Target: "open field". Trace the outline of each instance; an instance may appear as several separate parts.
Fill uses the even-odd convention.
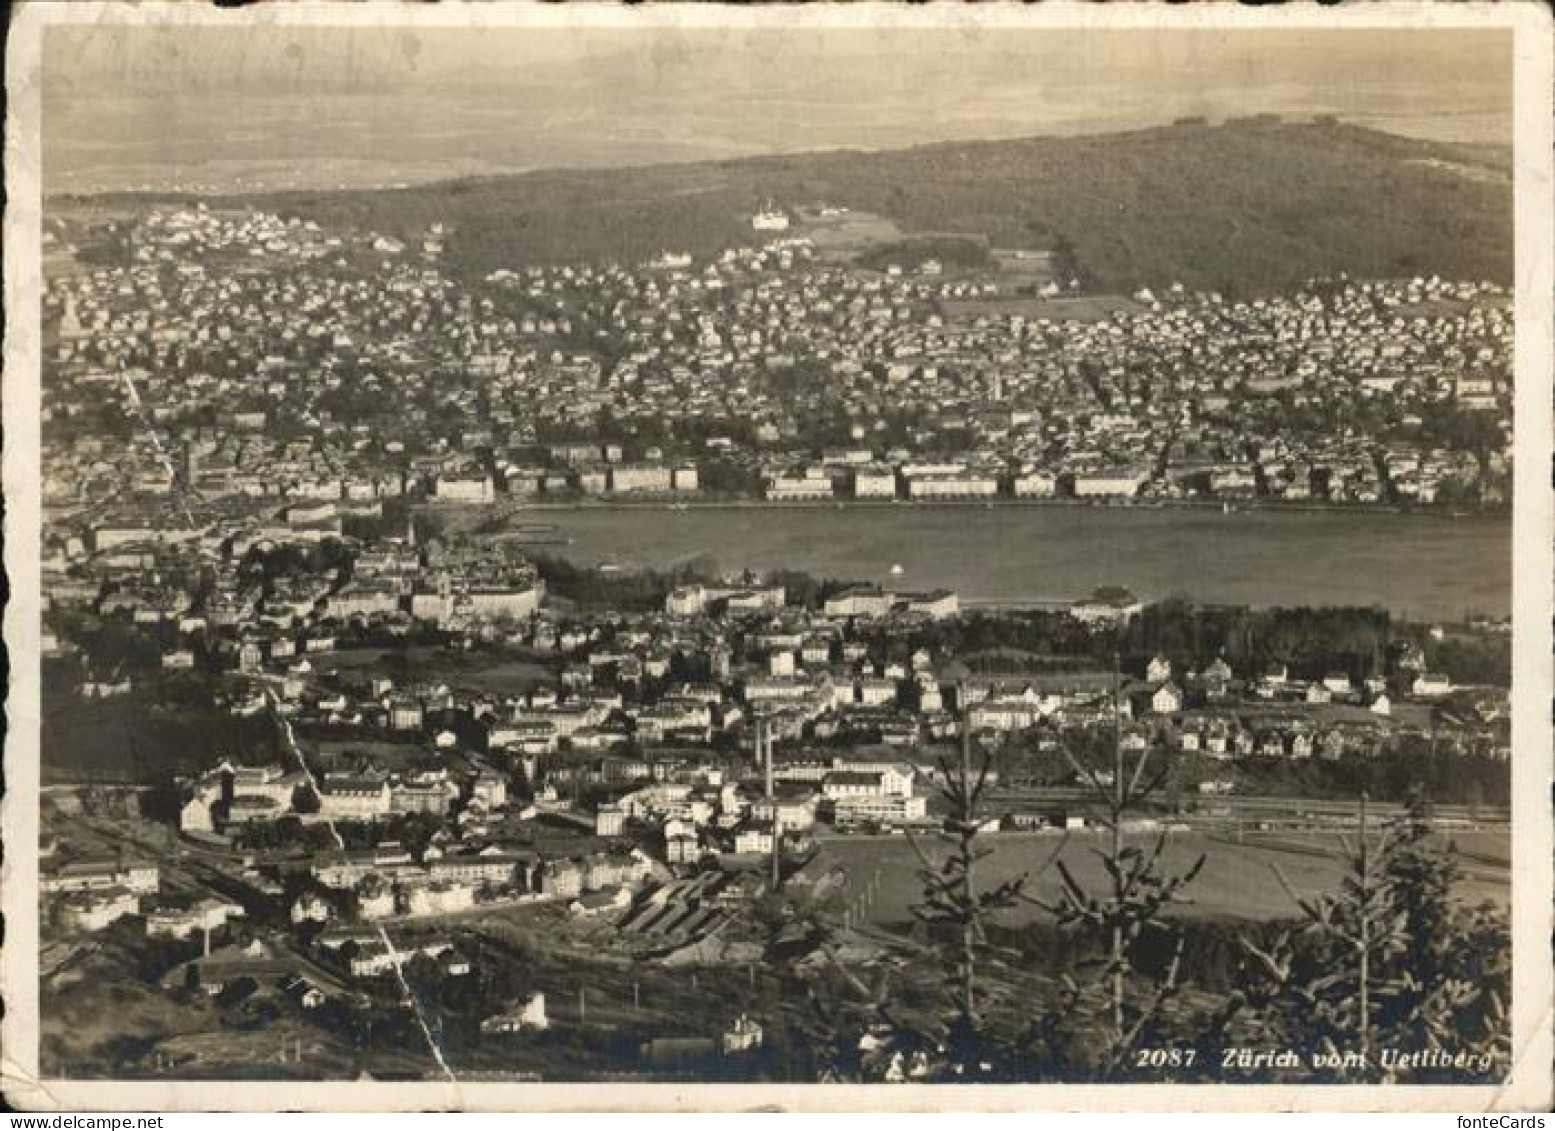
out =
[[[1242,845],[1196,832],[1171,835],[1162,861],[1166,872],[1185,871],[1201,852],[1207,857],[1203,870],[1184,893],[1190,902],[1172,912],[1184,918],[1266,921],[1299,915],[1272,868],[1276,864],[1296,890],[1304,894],[1337,890],[1342,870],[1337,836],[1324,835],[1302,838],[1289,834],[1278,840],[1248,838]],[[919,861],[903,836],[826,839],[812,869],[839,866],[848,874],[850,890],[861,893],[878,873],[879,885],[868,918],[880,927],[900,924],[911,919],[910,906],[920,898]],[[991,854],[978,865],[984,885],[1038,869],[1063,843],[1062,860],[1082,885],[1099,889],[1107,877],[1096,851],[1104,844],[1098,832],[1076,832],[1065,842],[1051,834],[997,834],[986,838]],[[1487,834],[1467,834],[1459,839],[1461,853],[1475,852],[1475,858],[1467,861],[1458,895],[1469,902],[1488,900],[1507,906],[1510,900],[1509,871],[1496,865],[1492,838]],[[1049,902],[1059,897],[1062,879],[1052,866],[1028,883],[1027,893]],[[1013,925],[1046,915],[1039,908],[1025,903],[1000,917]],[[946,850],[940,840],[920,837],[918,843],[931,861],[938,862]],[[1153,844],[1153,838],[1132,837],[1132,844]]]
[[[808,238],[823,258],[844,259],[865,248],[899,239],[902,234],[900,228],[887,218],[864,211],[853,211],[825,216],[816,208],[798,208],[791,234]]]
[[[348,1077],[361,1065],[362,1055],[344,1036],[310,1024],[288,1021],[250,1030],[226,1028],[177,1035],[158,1042],[155,1050],[175,1066],[167,1070],[167,1075],[189,1079],[335,1079]],[[432,1073],[415,1059],[379,1052],[371,1066],[382,1074],[384,1060],[393,1060],[402,1072],[415,1076]]]
[[[315,670],[321,674],[361,671],[387,675],[398,683],[440,682],[485,693],[517,694],[538,683],[547,682],[551,673],[543,663],[510,656],[495,656],[488,653],[458,653],[432,645],[398,650],[371,648],[343,650],[313,659]]]

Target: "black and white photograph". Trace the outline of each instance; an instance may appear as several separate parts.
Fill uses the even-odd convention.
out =
[[[1550,713],[1549,20],[1532,6],[1398,5],[1387,22],[1156,9],[1048,21],[1040,9],[500,5],[30,6],[13,34],[7,164],[6,562],[11,583],[5,874],[8,1063],[23,1030],[40,1093],[6,1080],[10,1103],[53,1107],[72,1085],[155,1084],[168,1107],[266,1103],[264,1086],[334,1085],[288,1106],[331,1106],[377,1084],[480,1085],[759,1085],[871,1108],[942,1085],[1222,1085],[1218,1097],[1365,1085],[1425,1105],[1545,1107],[1550,1099]]]

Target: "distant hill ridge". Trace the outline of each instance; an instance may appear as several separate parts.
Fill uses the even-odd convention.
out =
[[[578,261],[640,262],[667,248],[702,255],[758,241],[748,217],[768,199],[783,207],[824,202],[882,214],[905,230],[980,234],[999,247],[1060,248],[1092,288],[1125,289],[1175,282],[1242,295],[1280,290],[1319,274],[1389,277],[1421,274],[1511,282],[1514,247],[1510,155],[1504,148],[1418,141],[1330,120],[1291,122],[1260,116],[1215,126],[1194,122],[1115,134],[936,144],[879,152],[847,150],[611,170],[555,170],[391,189],[277,193],[233,198],[287,214],[412,237],[437,221],[449,226],[448,263],[458,273],[477,277],[497,268]]]

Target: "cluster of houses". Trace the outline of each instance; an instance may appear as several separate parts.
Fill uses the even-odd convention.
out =
[[[41,871],[38,884],[40,894],[51,907],[57,922],[67,930],[98,931],[123,918],[140,914],[143,897],[156,894],[159,886],[159,869],[153,862],[125,857],[68,859],[46,864]]]
[[[66,932],[98,932],[123,919],[140,917],[146,937],[183,940],[202,933],[208,945],[210,934],[221,930],[231,920],[245,916],[245,910],[239,903],[216,897],[162,897],[160,867],[153,861],[124,855],[107,856],[74,856],[55,859],[46,857],[39,877],[39,891],[52,922]]]
[[[418,254],[380,233],[329,230],[265,213],[157,207],[128,223],[129,262],[50,275],[45,287],[45,415],[77,425],[106,404],[149,426],[128,438],[71,427],[69,444],[45,444],[45,496],[52,505],[193,493],[206,500],[283,499],[365,513],[400,495],[466,505],[545,495],[683,496],[702,489],[707,459],[742,461],[767,497],[950,500],[1006,496],[1279,498],[1336,502],[1504,498],[1505,442],[1473,451],[1427,427],[1437,406],[1458,407],[1504,423],[1510,410],[1512,317],[1508,293],[1494,284],[1427,279],[1315,282],[1290,294],[1237,302],[1180,288],[1100,299],[1104,317],[1066,317],[1042,296],[1016,296],[998,272],[964,279],[826,263],[802,236],[727,251],[703,263],[675,255],[642,264],[536,266],[495,273],[480,297],[439,266],[443,234],[429,235]],[[855,443],[837,451],[805,448],[800,425],[820,411],[843,414]],[[642,440],[627,445],[599,431],[605,414]],[[58,251],[69,237],[49,228]]]
[[[1431,706],[1455,692],[1450,677],[1426,670],[1418,649],[1408,650],[1392,680],[1379,674],[1356,682],[1347,672],[1330,672],[1313,680],[1292,679],[1285,664],[1277,664],[1254,679],[1239,678],[1222,656],[1198,671],[1174,672],[1172,662],[1159,654],[1149,661],[1141,678],[1121,678],[1109,672],[1078,672],[1020,678],[974,678],[957,686],[965,700],[967,724],[976,732],[1009,733],[1040,726],[1062,729],[1120,723],[1124,747],[1163,746],[1186,753],[1225,759],[1253,756],[1337,758],[1374,749],[1382,737],[1408,729],[1423,734],[1430,724]]]

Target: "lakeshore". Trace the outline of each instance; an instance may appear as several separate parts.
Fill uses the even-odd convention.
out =
[[[1292,502],[1281,500],[1151,499],[1147,500],[1059,497],[1012,497],[1008,496],[928,499],[889,498],[773,499],[740,496],[675,495],[579,497],[554,500],[509,498],[497,505],[503,515],[517,518],[525,514],[580,511],[731,510],[865,510],[869,511],[1014,508],[1021,509],[1099,509],[1119,512],[1181,510],[1223,513],[1319,514],[1390,514],[1447,520],[1510,518],[1509,508],[1454,509],[1446,506],[1411,506],[1389,503]],[[416,508],[434,513],[485,514],[494,504],[430,500],[414,504]]]

